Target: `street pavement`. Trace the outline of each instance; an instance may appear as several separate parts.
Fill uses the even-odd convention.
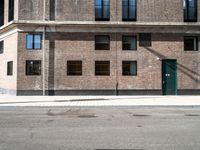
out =
[[[200,106],[200,96],[16,96],[0,95],[0,106],[38,106],[42,107],[59,106],[112,106]]]
[[[38,106],[42,107],[59,106],[112,106],[200,106],[200,96],[18,96],[0,95],[0,106]]]
[[[146,107],[142,106],[104,107],[36,107],[10,107],[4,106],[0,108],[0,150],[200,150],[200,106],[174,107]]]

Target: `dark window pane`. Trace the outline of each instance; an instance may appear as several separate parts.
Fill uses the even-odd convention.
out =
[[[122,3],[122,17],[123,21],[136,21],[136,0],[123,0]]]
[[[103,18],[108,19],[109,19],[110,13],[110,9],[109,5],[104,5],[103,12]]]
[[[137,62],[135,61],[123,61],[122,63],[122,67],[123,75],[130,76],[137,75]]]
[[[123,19],[128,19],[128,6],[123,6]]]
[[[197,20],[197,0],[183,0],[184,17],[184,21],[187,22],[191,22],[189,21],[196,22]]]
[[[0,54],[2,54],[4,49],[4,41],[0,41]]]
[[[110,15],[110,0],[96,0],[95,3],[95,20],[98,21],[109,21]]]
[[[0,26],[4,25],[4,0],[1,0],[0,3]]]
[[[75,76],[82,75],[82,61],[67,61],[67,75],[74,75]]]
[[[139,36],[139,46],[150,47],[151,45],[151,34],[149,33],[140,33]]]
[[[14,18],[14,0],[9,0],[9,11],[8,18],[9,16],[8,21],[12,21]]]
[[[26,61],[26,75],[41,75],[41,61],[39,60],[30,60]]]
[[[184,37],[184,50],[186,50],[191,51],[189,50],[193,51],[197,51],[198,49],[198,38],[196,37]]]
[[[95,64],[95,75],[100,75],[105,76],[103,75],[107,76],[110,75],[110,62],[108,61],[96,61]]]
[[[13,76],[13,61],[9,61],[11,62],[7,62],[7,75],[11,76],[12,74]]]
[[[95,36],[95,50],[109,50],[110,48],[110,41],[109,36]]]
[[[137,40],[136,36],[123,36],[122,43],[123,41],[123,50],[136,50],[137,48]]]
[[[101,18],[102,16],[102,11],[101,6],[96,6],[95,12],[96,18]]]

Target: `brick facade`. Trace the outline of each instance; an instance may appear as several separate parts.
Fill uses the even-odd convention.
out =
[[[184,36],[200,36],[199,29],[199,22],[193,23],[183,23],[183,5],[182,0],[141,0],[137,1],[137,22],[122,22],[122,0],[110,0],[110,21],[106,22],[95,22],[95,0],[46,0],[45,7],[45,21],[43,20],[44,4],[42,0],[17,0],[15,3],[15,14],[13,22],[9,26],[5,16],[5,27],[0,28],[0,40],[4,40],[5,45],[3,54],[0,54],[0,66],[2,70],[0,74],[0,89],[1,93],[8,93],[9,90],[18,95],[29,95],[42,94],[43,86],[43,74],[39,76],[27,76],[25,73],[26,69],[25,66],[26,60],[41,60],[45,67],[45,86],[46,94],[66,95],[71,94],[75,95],[80,94],[116,94],[117,89],[119,94],[162,94],[162,69],[161,67],[162,59],[177,59],[177,84],[178,94],[200,94],[200,51],[184,51]],[[40,50],[26,50],[26,37],[27,33],[38,33],[42,34],[44,25],[46,29],[45,43]],[[67,76],[67,60],[77,60],[82,61],[82,76]],[[122,50],[122,35],[133,35],[137,36],[137,51],[126,51]],[[110,35],[110,50],[105,50],[99,51],[95,50],[95,35]],[[110,61],[110,76],[95,76],[95,61],[101,61],[103,60]],[[137,61],[137,76],[122,76],[122,61],[129,61]],[[147,47],[139,46],[139,33],[151,33],[152,47]],[[10,77],[6,75],[6,62],[11,59],[14,63],[14,75]],[[43,48],[45,51],[45,61],[43,61]],[[198,21],[200,21],[200,11],[198,11]],[[7,9],[3,15],[7,16]],[[198,8],[200,8],[200,2],[198,1]],[[9,4],[6,0],[5,7]],[[7,34],[12,31],[12,34]]]

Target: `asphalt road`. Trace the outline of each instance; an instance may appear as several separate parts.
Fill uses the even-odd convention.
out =
[[[0,150],[200,150],[200,107],[164,107],[160,108],[156,107],[88,107],[83,107],[79,108],[75,107],[51,107],[47,108],[29,107],[0,107]]]

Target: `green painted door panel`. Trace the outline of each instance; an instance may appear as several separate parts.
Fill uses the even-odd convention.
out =
[[[162,60],[162,87],[163,95],[177,95],[177,64],[176,60]]]

